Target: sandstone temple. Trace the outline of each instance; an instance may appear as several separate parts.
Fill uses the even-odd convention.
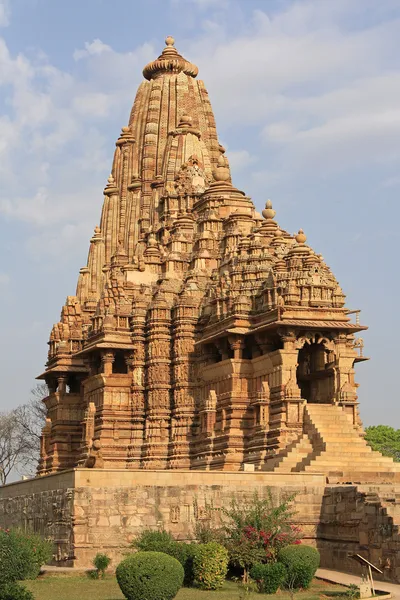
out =
[[[199,69],[179,54],[170,36],[160,56],[146,66],[128,121],[118,138],[101,215],[90,242],[87,264],[80,270],[76,294],[68,297],[50,336],[48,361],[41,377],[48,384],[47,417],[42,437],[38,478],[0,489],[0,524],[30,523],[57,539],[57,561],[89,565],[96,546],[117,552],[139,527],[161,525],[185,537],[193,519],[206,515],[204,506],[191,506],[195,495],[217,502],[269,486],[278,492],[296,490],[300,523],[311,543],[318,543],[325,566],[355,567],[346,561],[347,550],[365,551],[369,559],[388,569],[391,579],[400,579],[400,539],[397,532],[399,465],[375,452],[365,443],[359,414],[355,364],[364,360],[359,311],[345,307],[345,294],[321,255],[311,249],[301,228],[294,236],[279,225],[270,199],[260,215],[249,197],[233,185],[228,159],[218,138],[211,104],[204,83],[196,79]]]

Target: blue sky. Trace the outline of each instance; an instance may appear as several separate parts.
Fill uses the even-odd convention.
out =
[[[343,287],[349,308],[362,308],[361,321],[371,327],[364,337],[366,354],[372,360],[357,367],[362,418],[365,424],[386,423],[400,428],[398,380],[399,281],[400,103],[400,6],[399,0],[125,0],[11,0],[0,0],[0,302],[1,351],[0,411],[26,401],[36,375],[43,371],[47,350],[46,339],[67,295],[74,294],[79,267],[85,265],[90,234],[99,220],[103,189],[110,169],[115,141],[122,126],[126,125],[143,66],[162,51],[165,35],[174,35],[179,52],[197,64],[213,104],[220,140],[227,148],[235,185],[250,194],[258,209],[271,197],[280,225],[291,232],[303,228],[312,247],[325,258]]]

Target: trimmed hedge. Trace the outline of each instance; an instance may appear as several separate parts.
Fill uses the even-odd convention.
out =
[[[193,565],[194,554],[198,545],[194,543],[188,544],[184,542],[180,542],[175,540],[172,535],[164,530],[144,530],[134,542],[132,545],[140,551],[149,551],[162,552],[176,558],[182,565],[185,573],[184,584],[188,586],[192,585],[194,580]]]
[[[277,562],[279,563],[270,563],[264,564],[258,563],[253,566],[250,571],[250,577],[256,581],[259,593],[275,594],[280,587],[284,584],[287,574],[285,564]]]
[[[139,552],[129,556],[118,565],[116,571],[116,577],[119,585],[122,592],[128,600],[171,600],[174,598],[181,587],[184,579],[184,571],[182,565],[174,558],[163,553],[159,552],[147,551],[149,552]]]
[[[34,600],[34,594],[28,590],[24,587],[17,583],[13,582],[11,583],[7,583],[0,585],[0,600]]]
[[[194,556],[193,565],[194,581],[201,589],[210,590],[215,590],[220,588],[224,583],[228,568],[229,554],[225,547],[215,542],[210,542],[206,544],[198,544]]]
[[[286,585],[296,588],[301,588],[305,589],[309,587],[317,569],[320,563],[320,555],[317,549],[310,546],[302,545],[291,545],[282,549],[278,555],[278,561],[284,564],[287,570]]]

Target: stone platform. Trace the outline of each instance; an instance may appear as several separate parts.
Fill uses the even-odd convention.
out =
[[[182,540],[192,539],[195,523],[209,518],[209,506],[218,507],[227,506],[233,497],[250,499],[256,490],[262,497],[269,487],[274,497],[281,498],[286,494],[296,494],[295,504],[297,512],[294,520],[303,530],[306,543],[314,545],[321,551],[322,567],[357,573],[358,565],[347,557],[348,552],[360,552],[373,563],[384,568],[385,579],[400,582],[400,541],[393,518],[397,517],[395,500],[397,491],[392,485],[389,493],[393,502],[389,508],[387,489],[382,491],[382,501],[379,484],[364,490],[354,485],[328,485],[325,476],[317,473],[241,472],[220,472],[179,470],[167,471],[138,471],[77,468],[56,474],[11,484],[0,488],[0,527],[20,526],[52,537],[56,545],[54,564],[61,566],[89,567],[94,556],[99,550],[108,553],[116,564],[138,532],[147,527],[151,528],[164,527]]]

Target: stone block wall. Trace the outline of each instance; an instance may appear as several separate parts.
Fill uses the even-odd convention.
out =
[[[306,543],[316,545],[321,553],[322,566],[357,573],[361,572],[356,562],[348,558],[348,552],[358,552],[383,569],[385,578],[394,581],[400,581],[400,546],[397,528],[377,494],[375,485],[373,494],[358,490],[357,486],[327,486],[324,476],[317,474],[249,472],[170,471],[142,471],[86,469],[81,468],[0,487],[0,527],[18,526],[37,531],[55,540],[54,564],[90,567],[94,555],[101,550],[112,556],[114,566],[123,555],[136,535],[144,528],[164,527],[181,540],[193,539],[195,523],[210,518],[209,506],[218,507],[229,505],[232,497],[251,499],[255,491],[262,497],[269,488],[276,499],[296,493],[295,504],[297,512],[294,520],[303,530]]]

